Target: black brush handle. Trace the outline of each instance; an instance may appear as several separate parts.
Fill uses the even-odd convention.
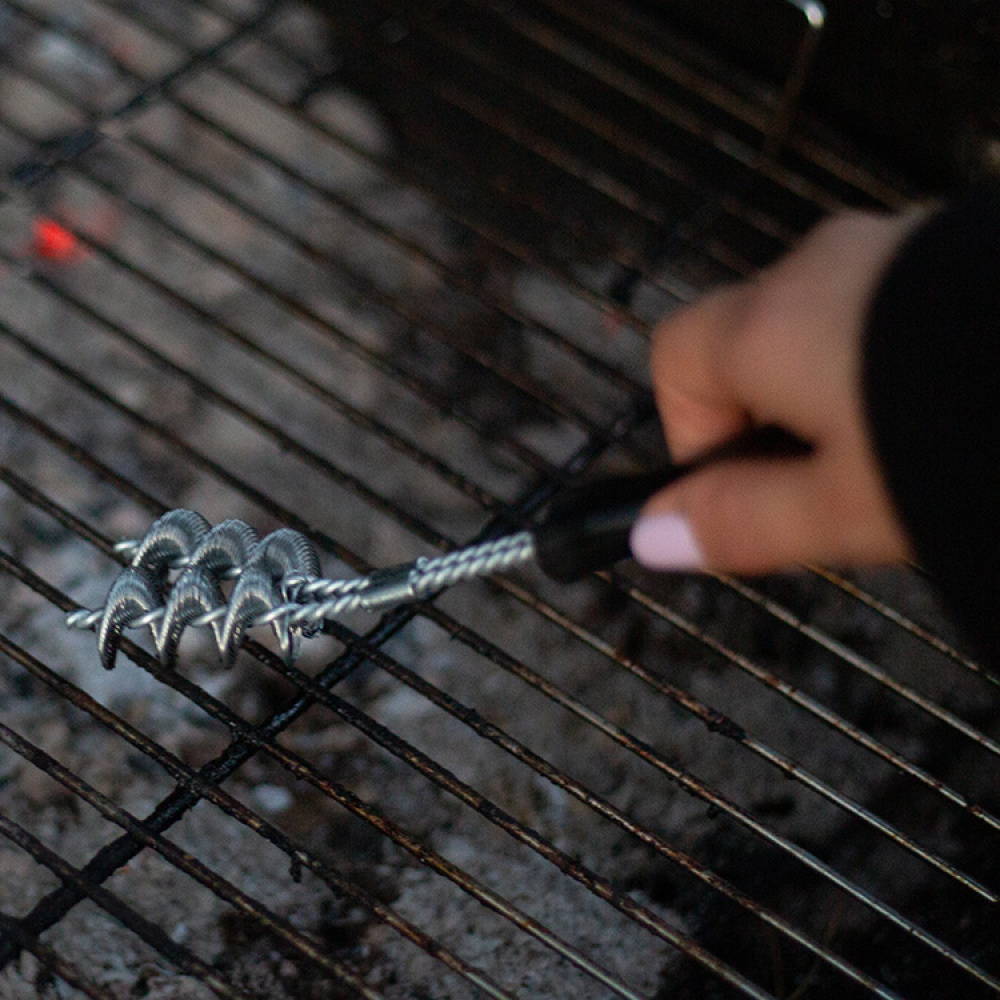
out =
[[[629,556],[629,534],[645,502],[665,486],[709,464],[738,458],[787,457],[803,456],[810,451],[810,446],[780,427],[763,425],[707,451],[690,462],[668,465],[653,473],[609,478],[582,485],[556,497],[550,504],[543,518],[533,529],[537,563],[548,576],[560,582],[573,582]]]

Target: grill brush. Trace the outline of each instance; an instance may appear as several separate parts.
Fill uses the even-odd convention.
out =
[[[427,557],[351,579],[321,578],[319,557],[311,542],[301,533],[284,527],[261,539],[250,525],[231,518],[212,528],[200,514],[186,509],[171,510],[158,519],[141,540],[120,542],[115,549],[131,561],[112,586],[103,609],[81,609],[67,616],[68,627],[97,630],[101,664],[112,669],[124,629],[150,627],[161,663],[174,666],[182,633],[189,627],[211,627],[223,661],[231,666],[247,628],[271,625],[282,657],[290,663],[297,656],[302,638],[317,634],[324,620],[358,610],[376,612],[420,599],[463,581],[486,576],[532,562],[554,580],[568,584],[629,556],[629,533],[644,503],[658,490],[708,464],[729,459],[804,454],[807,446],[778,427],[761,427],[728,441],[685,464],[670,464],[655,473],[607,478],[568,490],[553,500],[541,520],[532,528],[456,550],[440,557]],[[222,583],[235,580],[228,602],[223,594]],[[179,572],[172,586],[168,582],[172,571]]]

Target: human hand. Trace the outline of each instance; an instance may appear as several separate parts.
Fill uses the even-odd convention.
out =
[[[894,562],[913,554],[881,475],[867,428],[862,387],[862,340],[867,307],[884,269],[907,234],[927,213],[919,208],[893,217],[851,212],[831,218],[815,228],[797,248],[754,279],[722,289],[662,321],[654,332],[651,365],[657,402],[673,459],[683,463],[753,426],[778,425],[811,446],[806,456],[738,459],[709,464],[652,497],[632,531],[631,547],[636,560],[653,569],[714,569],[743,573],[766,573],[802,563],[860,565]]]

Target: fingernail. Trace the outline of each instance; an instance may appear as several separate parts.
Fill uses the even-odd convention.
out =
[[[648,568],[659,570],[693,570],[703,568],[705,563],[703,554],[695,538],[688,520],[680,514],[669,513],[640,517],[633,526],[630,535],[630,547],[635,560]]]

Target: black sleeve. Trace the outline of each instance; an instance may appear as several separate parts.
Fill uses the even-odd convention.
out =
[[[955,199],[929,218],[909,238],[880,281],[868,312],[863,377],[868,419],[885,478],[922,565],[933,574],[953,615],[994,668],[1000,664],[1000,185],[983,185]]]

